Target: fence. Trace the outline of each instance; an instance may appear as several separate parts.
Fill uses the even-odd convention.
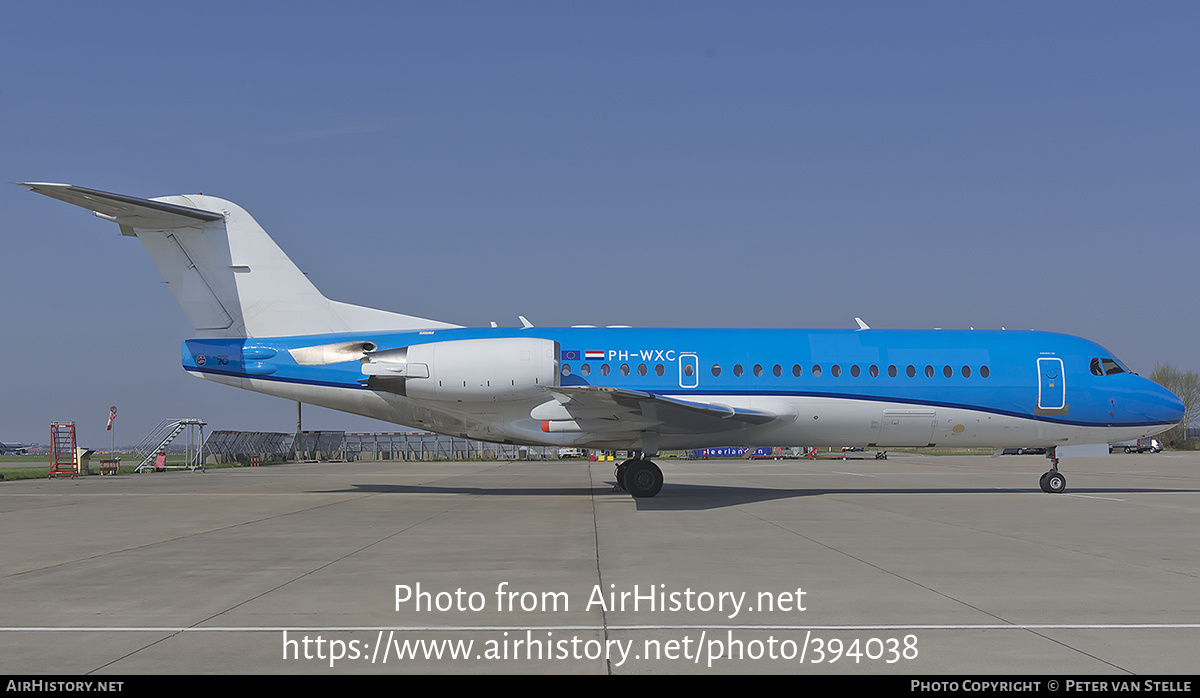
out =
[[[212,431],[205,442],[204,449],[209,462],[215,464],[238,462],[249,462],[250,456],[254,455],[265,461],[281,461],[290,457],[293,453],[292,445],[294,441],[294,435],[286,433],[226,431]]]
[[[347,433],[340,431],[308,431],[297,434],[264,432],[213,431],[204,444],[209,463],[249,462],[251,456],[258,456],[262,462],[296,460],[308,461],[395,460],[538,460],[557,458],[557,449],[550,447],[531,447],[489,443],[430,433],[389,432],[371,433]]]

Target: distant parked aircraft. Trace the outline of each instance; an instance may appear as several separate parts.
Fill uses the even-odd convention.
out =
[[[31,447],[24,444],[11,442],[0,442],[0,455],[26,455],[27,449]]]

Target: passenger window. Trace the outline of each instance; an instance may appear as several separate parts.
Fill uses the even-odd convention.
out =
[[[648,370],[646,364],[639,364],[637,371],[639,376],[643,376],[647,375]]]
[[[979,370],[980,377],[984,378],[988,378],[990,375],[990,371],[987,365],[982,365]]]
[[[664,375],[665,371],[664,365],[660,363],[656,365],[655,370],[656,375],[660,377]]]
[[[908,365],[906,371],[907,377],[911,378],[915,377],[916,373],[914,365]]]
[[[782,368],[780,364],[775,364],[772,371],[775,377],[782,377]]]
[[[961,369],[962,376],[965,378],[969,378],[972,373],[970,367],[964,364]]]
[[[620,374],[623,376],[628,376],[630,373],[630,368],[628,364],[622,364],[620,367]]]
[[[898,372],[896,365],[889,365],[888,369],[888,373],[889,377],[895,378]]]
[[[721,375],[721,367],[717,364],[712,365],[712,375],[715,377]]]
[[[943,369],[943,375],[947,378],[951,378],[954,372],[951,366],[945,365]]]
[[[871,365],[869,369],[869,375],[874,378],[879,376],[879,368],[875,365]]]
[[[690,363],[686,363],[688,364],[684,364],[683,370],[684,376],[690,377],[694,375],[695,371],[695,367]]]
[[[610,366],[606,363],[601,365],[600,372],[602,376],[608,376],[610,372]]]
[[[850,371],[852,377],[858,377],[860,374],[860,369],[858,365],[852,365]]]
[[[797,364],[792,366],[792,372],[795,377],[800,377],[803,371],[800,365]]]
[[[930,365],[925,366],[925,373],[926,377],[931,378],[934,376],[934,368]]]
[[[589,376],[591,371],[589,364],[586,363],[581,365],[580,372],[582,376]]]
[[[811,372],[814,377],[819,377],[821,374],[821,369],[820,365],[814,365]]]
[[[561,373],[563,376],[567,376],[571,375],[572,371],[570,364],[563,364],[561,368]]]
[[[756,364],[753,368],[753,372],[754,376],[759,377],[763,374],[763,369],[761,365]]]
[[[839,377],[841,372],[840,365],[835,364],[831,368],[831,375],[836,378]]]
[[[734,369],[734,375],[738,377],[742,376],[743,370],[741,364],[735,364]]]

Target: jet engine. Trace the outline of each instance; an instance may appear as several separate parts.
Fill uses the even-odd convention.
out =
[[[496,338],[434,342],[393,349],[370,352],[361,360],[368,387],[420,399],[471,402],[495,402],[521,400],[542,395],[546,389],[559,385],[558,342],[536,338]]]

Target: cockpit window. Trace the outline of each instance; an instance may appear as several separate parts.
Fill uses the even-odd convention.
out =
[[[1127,371],[1115,360],[1110,358],[1098,357],[1092,359],[1090,368],[1092,375],[1103,376],[1124,373]]]

